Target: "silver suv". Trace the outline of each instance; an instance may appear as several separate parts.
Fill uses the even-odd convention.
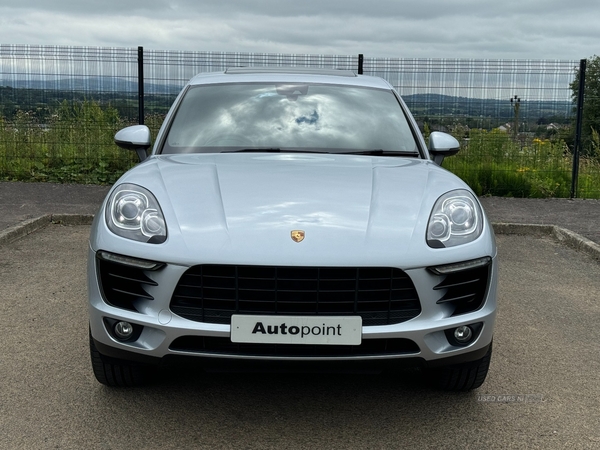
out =
[[[89,286],[90,348],[93,370],[98,381],[111,387],[141,384],[155,365],[176,356],[191,358],[210,366],[274,366],[347,368],[367,366],[372,369],[417,365],[445,390],[469,390],[482,385],[489,368],[496,308],[497,265],[494,233],[475,195],[463,181],[440,167],[443,158],[457,152],[460,144],[450,135],[432,132],[427,146],[403,100],[387,81],[346,71],[326,70],[241,68],[195,76],[178,95],[153,144],[147,126],[132,126],[115,134],[116,144],[138,153],[141,162],[114,185],[95,218],[90,237],[88,281]]]

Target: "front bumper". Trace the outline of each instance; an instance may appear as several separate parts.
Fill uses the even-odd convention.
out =
[[[377,326],[363,326],[362,339],[368,351],[316,353],[304,352],[286,354],[286,347],[270,354],[228,345],[230,338],[230,325],[192,321],[172,313],[169,306],[176,284],[189,267],[170,263],[160,270],[151,274],[154,284],[144,287],[153,299],[139,299],[132,309],[108,304],[103,296],[95,252],[90,248],[88,271],[89,312],[91,335],[100,353],[110,357],[148,362],[160,362],[163,358],[178,356],[227,360],[297,362],[348,362],[412,364],[431,366],[451,364],[482,358],[492,341],[496,312],[497,262],[495,257],[491,262],[485,297],[477,310],[457,315],[452,315],[447,304],[438,303],[443,292],[433,289],[441,280],[425,268],[408,269],[404,271],[412,280],[418,293],[421,305],[421,312],[417,317],[401,323]],[[447,332],[460,326],[476,324],[477,332],[476,338],[464,347],[451,342]],[[120,342],[110,330],[110,324],[116,321],[124,320],[132,324],[141,332],[132,341]],[[182,342],[202,342],[202,346],[178,345]]]

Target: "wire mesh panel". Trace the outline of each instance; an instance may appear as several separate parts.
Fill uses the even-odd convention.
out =
[[[362,61],[364,74],[385,78],[398,90],[415,116],[425,137],[435,130],[449,132],[461,141],[462,149],[457,156],[445,160],[444,166],[462,177],[479,194],[545,197],[568,197],[571,180],[574,108],[570,83],[576,78],[576,61],[377,58],[365,57]],[[1,45],[0,50],[0,179],[98,183],[111,183],[136,161],[134,156],[115,147],[112,140],[115,130],[138,121],[138,49],[15,45]],[[332,68],[358,70],[359,55],[302,55],[261,53],[146,50],[143,55],[144,81],[144,121],[155,135],[175,97],[188,80],[198,73],[218,71],[239,66]],[[581,158],[578,197],[600,198],[600,150],[587,153]]]
[[[565,124],[572,114],[571,90],[568,84],[573,81],[577,64],[573,61],[490,60],[430,59],[407,59],[365,58],[364,68],[365,73],[385,78],[396,88],[418,118],[434,124],[440,122],[447,125],[458,122],[486,128],[514,123],[514,105],[510,100],[517,96],[520,104],[520,119],[526,121],[523,131],[534,131],[532,120],[544,120],[555,119]]]
[[[146,114],[152,116],[146,118],[151,128],[159,125],[162,117],[167,113],[169,108],[182,87],[194,76],[200,73],[222,71],[232,67],[305,67],[339,69],[356,69],[358,56],[297,55],[291,55],[264,53],[220,52],[164,51],[145,51],[144,56],[144,73],[146,100]]]
[[[443,131],[451,133],[461,141],[462,150],[457,156],[446,160],[443,166],[459,175],[480,195],[504,195],[524,197],[569,197],[571,184],[574,108],[570,83],[574,80],[578,63],[573,61],[520,60],[410,59],[364,58],[364,73],[386,78],[400,93],[415,116],[426,138],[431,131]],[[600,171],[597,157],[582,158],[578,197],[600,197]]]
[[[356,69],[358,56],[294,55],[259,53],[188,51],[160,51],[152,50],[144,52],[145,123],[155,135],[171,105],[182,88],[191,78],[200,73],[222,71],[232,67],[305,67],[339,69]]]
[[[135,118],[137,107],[137,55],[134,50],[121,48],[67,47],[51,46],[1,45],[0,51],[0,179],[65,182],[111,183],[135,162],[131,155],[114,147],[113,138],[115,132]]]

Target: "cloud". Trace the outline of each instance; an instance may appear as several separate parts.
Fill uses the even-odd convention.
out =
[[[600,31],[595,22],[600,14],[600,4],[595,1],[564,2],[555,0],[503,1],[483,4],[478,0],[422,0],[418,2],[387,0],[372,2],[353,0],[306,0],[299,2],[276,0],[233,1],[211,0],[134,0],[106,0],[102,2],[66,0],[47,2],[21,0],[17,3],[1,0],[0,5],[0,43],[51,44],[86,46],[143,47],[158,50],[189,50],[319,54],[358,54],[385,57],[434,58],[579,59],[597,53]]]

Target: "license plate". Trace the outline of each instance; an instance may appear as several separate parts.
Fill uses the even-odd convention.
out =
[[[264,316],[232,315],[231,322],[231,341],[237,343],[294,344],[329,345],[360,345],[362,337],[362,318],[358,316],[335,317],[331,316]]]

